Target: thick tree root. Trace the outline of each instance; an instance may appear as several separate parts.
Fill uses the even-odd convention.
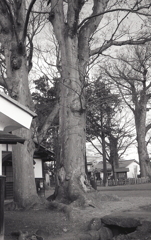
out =
[[[50,201],[47,205],[48,208],[51,209],[57,209],[55,210],[60,211],[64,213],[66,213],[65,214],[67,218],[68,219],[72,221],[74,218],[74,213],[73,213],[75,209],[80,208],[85,209],[83,208],[91,207],[93,208],[97,207],[93,201],[94,200],[91,200],[87,194],[79,194],[78,198],[68,204],[65,204],[63,199],[59,199],[59,201],[56,197],[56,200],[51,201],[49,200],[53,198],[52,197],[48,197],[49,202]]]
[[[72,209],[70,205],[67,205],[63,203],[55,201],[53,201],[49,203],[48,206],[49,209],[57,209],[55,210],[60,211],[64,213],[65,213],[65,214],[67,218],[67,219],[71,220],[72,218]]]
[[[82,175],[78,177],[77,178],[65,180],[65,178],[63,177],[58,179],[62,179],[65,181],[59,181],[57,186],[53,195],[49,196],[47,199],[50,203],[48,204],[49,208],[54,208],[60,211],[62,211],[66,213],[67,217],[71,219],[72,217],[72,209],[79,208],[93,207],[94,208],[96,207],[93,200],[89,197],[89,193],[91,192],[95,192],[95,191],[89,184],[87,180],[86,176]]]

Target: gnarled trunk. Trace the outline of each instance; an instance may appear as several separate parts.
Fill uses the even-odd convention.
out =
[[[79,74],[78,65],[79,64],[77,55],[78,51],[77,47],[77,37],[72,38],[68,36],[65,41],[62,47],[62,60],[63,64],[62,68],[60,101],[59,124],[59,135],[60,159],[57,164],[57,168],[58,192],[58,197],[64,198],[72,201],[79,197],[79,193],[80,189],[86,190],[85,179],[85,142],[85,110],[83,104],[83,98],[82,85]]]
[[[78,29],[79,19],[79,15],[82,7],[85,3],[85,1],[68,1],[65,8],[62,0],[51,0],[51,10],[49,18],[53,26],[54,32],[60,48],[61,62],[61,73],[60,96],[59,126],[59,147],[60,156],[57,162],[57,181],[56,198],[62,201],[72,202],[79,199],[85,203],[85,194],[89,189],[87,185],[87,181],[85,171],[85,144],[86,140],[85,133],[86,129],[85,108],[85,82],[86,72],[89,60],[89,41],[91,36],[97,28],[103,16],[101,15],[91,19],[84,24],[80,29]],[[98,1],[94,1],[93,12],[94,15],[103,11],[106,7],[108,1],[96,0]]]
[[[14,15],[15,24],[14,28],[10,27],[7,33],[4,37],[4,41],[2,43],[4,50],[5,59],[6,63],[7,83],[7,88],[10,96],[25,106],[26,106],[33,110],[32,102],[28,84],[28,72],[26,54],[26,49],[25,40],[23,39],[23,35],[25,19],[25,1],[23,1],[16,10],[18,15]],[[24,145],[18,144],[13,147],[13,168],[14,190],[14,199],[17,204],[21,207],[25,207],[33,205],[38,199],[36,190],[34,174],[33,165],[33,159],[34,145],[32,141],[31,134],[31,130],[22,129],[14,131],[13,133],[25,139]],[[5,11],[4,13],[6,19],[9,24],[9,18]]]
[[[14,200],[17,204],[17,205],[21,207],[26,208],[33,206],[37,201],[38,203],[38,198],[36,190],[34,174],[33,167],[33,155],[35,147],[33,142],[31,138],[31,130],[21,129],[20,130],[16,130],[15,133],[16,135],[21,136],[26,139],[25,143],[23,145],[18,143],[17,145],[13,147],[13,153],[12,151],[13,161],[13,169],[14,189]]]

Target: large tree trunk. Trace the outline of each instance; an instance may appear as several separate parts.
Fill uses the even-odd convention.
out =
[[[32,102],[28,84],[28,72],[26,54],[26,47],[24,39],[23,41],[23,36],[25,17],[25,1],[22,1],[21,5],[18,6],[17,10],[17,14],[14,19],[16,22],[14,29],[11,27],[7,33],[4,37],[3,45],[6,64],[7,80],[7,85],[10,96],[18,101],[22,104],[32,109]],[[33,205],[38,199],[36,191],[33,166],[33,159],[34,145],[31,136],[31,130],[21,129],[14,131],[14,135],[15,134],[26,139],[24,145],[18,144],[13,148],[13,166],[14,188],[14,199],[19,206],[20,207],[25,207]],[[5,16],[8,22],[9,22],[8,16]]]
[[[57,164],[58,193],[57,198],[62,198],[70,200],[68,201],[73,201],[79,197],[80,189],[86,190],[86,186],[84,182],[86,177],[85,172],[85,114],[82,104],[83,93],[81,91],[82,85],[79,74],[78,67],[78,52],[77,37],[72,38],[68,35],[61,47],[62,55],[62,77],[60,98],[59,127],[59,137],[60,155],[60,159],[59,164]]]
[[[61,70],[60,99],[59,126],[59,138],[60,156],[57,162],[57,183],[56,198],[63,202],[72,202],[78,199],[84,203],[85,201],[85,196],[84,192],[88,192],[87,181],[85,171],[85,144],[86,140],[85,133],[86,129],[85,106],[85,81],[86,71],[89,60],[89,39],[98,26],[102,18],[102,15],[91,19],[78,30],[78,20],[80,11],[85,1],[71,1],[67,2],[67,16],[62,0],[52,0],[51,5],[50,20],[53,26],[54,32],[59,44],[61,56],[61,64],[62,72]],[[108,0],[105,1],[99,0],[98,1],[94,1],[93,14],[103,11],[106,7]]]
[[[106,159],[106,155],[105,140],[105,135],[103,127],[103,113],[101,110],[101,118],[100,116],[101,122],[101,128],[102,134],[101,132],[102,145],[103,159],[103,185],[106,186],[107,186],[107,168]]]
[[[21,129],[20,130],[16,130],[15,133],[16,135],[21,136],[26,139],[26,140],[24,144],[25,145],[17,144],[17,146],[13,147],[13,169],[14,189],[14,200],[17,204],[17,205],[21,207],[26,208],[33,206],[38,200],[38,198],[36,190],[34,174],[33,169],[33,162],[34,144],[32,140],[31,139],[31,130]]]
[[[117,147],[118,143],[118,139],[111,134],[110,134],[109,138],[110,144],[109,142],[110,150],[110,157],[109,159],[111,160],[109,160],[112,166],[114,181],[115,179],[115,184],[117,181],[117,175],[115,171],[115,169],[119,168],[119,162],[118,151]]]
[[[143,107],[139,108],[135,110],[135,115],[136,131],[137,135],[138,151],[139,160],[140,168],[141,177],[145,177],[150,176],[151,178],[151,174],[150,161],[148,153],[145,139],[146,133],[146,105]]]
[[[103,185],[106,186],[107,186],[107,171],[106,156],[105,141],[105,135],[102,130],[102,138],[101,136],[102,140],[102,145],[103,159]]]
[[[54,27],[55,34],[59,43],[61,54],[61,60],[62,70],[61,74],[60,95],[59,125],[59,151],[60,155],[56,165],[57,169],[57,175],[56,188],[57,198],[62,202],[73,202],[74,200],[81,199],[83,202],[83,191],[87,191],[87,187],[85,184],[86,177],[85,170],[85,125],[86,127],[85,118],[85,112],[83,104],[83,92],[81,89],[83,88],[79,73],[78,46],[78,41],[77,34],[72,34],[66,27],[64,23],[63,8],[61,0],[56,3],[54,0],[55,19],[52,23]]]

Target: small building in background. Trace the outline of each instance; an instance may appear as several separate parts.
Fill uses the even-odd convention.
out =
[[[137,178],[140,173],[140,167],[139,162],[134,159],[130,159],[132,160],[121,160],[119,161],[119,170],[122,169],[122,168],[126,168],[130,171],[127,171],[127,178]],[[120,170],[119,172],[120,173]],[[118,169],[116,171],[117,171]]]
[[[117,179],[137,178],[140,173],[140,166],[138,162],[134,159],[130,159],[132,160],[120,160],[119,163],[119,168],[115,169],[115,173],[117,174]],[[89,162],[88,166],[88,170],[89,174],[91,174],[90,172],[94,171],[100,173],[100,178],[103,179],[103,163],[101,160],[100,162],[94,165]],[[108,162],[106,163],[107,169],[107,175],[108,179],[111,179],[113,175],[112,167],[110,163]]]

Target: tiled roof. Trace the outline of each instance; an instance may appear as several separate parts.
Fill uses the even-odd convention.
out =
[[[140,164],[134,159],[130,159],[132,160],[120,160],[119,162],[119,166],[120,168],[124,168],[128,167],[131,163],[136,162],[134,163]]]
[[[103,170],[103,162],[102,161],[100,162],[99,163],[95,165],[95,168],[98,170]],[[112,169],[111,165],[107,162],[107,164],[106,165],[108,170]]]
[[[91,162],[100,161],[101,159],[101,157],[99,156],[87,156],[87,162]]]
[[[138,165],[139,163],[134,159],[130,160],[120,160],[119,163],[119,168],[127,168],[131,163],[136,162]],[[101,170],[103,170],[103,162],[102,161],[100,162],[97,164],[96,164],[94,168],[95,168],[100,171]],[[107,170],[112,170],[111,164],[107,162]]]
[[[15,135],[8,133],[3,132],[5,131],[0,131],[0,143],[3,144],[16,144],[18,141],[18,143],[22,143],[22,145],[25,141],[26,140],[22,138]]]

